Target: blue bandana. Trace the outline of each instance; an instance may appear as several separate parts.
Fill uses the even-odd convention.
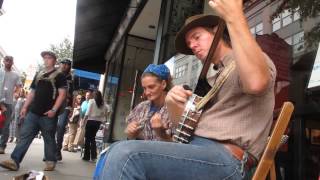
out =
[[[159,65],[151,64],[144,70],[143,74],[144,73],[152,73],[159,77],[163,80],[168,80],[168,79],[170,75],[170,71],[166,65],[162,64]]]

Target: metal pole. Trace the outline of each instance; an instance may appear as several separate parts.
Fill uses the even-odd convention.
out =
[[[132,91],[133,91],[132,94],[131,102],[130,107],[130,111],[133,109],[136,101],[136,98],[138,87],[137,87],[139,82],[138,82],[140,79],[140,74],[141,74],[139,70],[136,70],[135,74],[134,85]]]
[[[126,50],[128,48],[126,48],[128,36],[127,35],[124,37],[123,51],[121,62],[120,65],[120,72],[118,82],[116,93],[115,101],[114,105],[114,109],[111,118],[109,128],[108,138],[107,141],[108,143],[112,143],[113,141],[112,132],[113,134],[114,123],[116,115],[117,107],[118,102],[119,98],[118,96],[118,92],[120,92],[121,84],[123,70],[124,60],[125,62]]]
[[[155,50],[154,55],[153,64],[159,64],[160,58],[162,38],[164,30],[165,17],[166,13],[167,0],[162,0],[161,5],[160,13],[158,23],[157,35],[155,45]]]

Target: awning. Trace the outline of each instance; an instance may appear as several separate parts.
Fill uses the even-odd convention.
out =
[[[126,11],[129,4],[130,0],[78,0],[77,3],[76,16],[75,35],[74,42],[73,65],[74,68],[90,71],[99,73],[104,72],[105,68],[105,61],[104,57],[107,50],[112,40],[116,30],[119,25],[123,16]]]
[[[79,77],[83,77],[85,78],[97,80],[99,81],[101,76],[100,75],[100,74],[95,73],[81,70],[75,69],[74,71],[74,75]]]
[[[100,73],[105,72],[106,60],[110,60],[122,39],[132,26],[146,3],[148,0],[103,0],[105,1],[97,0],[78,0],[77,5],[76,24],[73,59],[73,67],[79,69]]]

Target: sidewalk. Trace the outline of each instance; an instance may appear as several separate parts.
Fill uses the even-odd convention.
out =
[[[80,152],[74,153],[69,152],[65,151],[62,151],[63,159],[61,162],[58,162],[55,171],[49,172],[44,172],[48,177],[49,175],[50,180],[88,180],[92,179],[92,175],[95,167],[95,163],[83,161],[80,157]],[[1,180],[12,180],[12,177],[25,173],[31,170],[42,171],[45,165],[42,161],[44,150],[43,140],[36,138],[31,145],[29,149],[20,166],[19,171],[9,171],[4,169],[0,167],[0,174]],[[6,154],[0,156],[0,161],[10,158],[10,154],[15,146],[15,143],[8,143],[8,147],[6,149]]]

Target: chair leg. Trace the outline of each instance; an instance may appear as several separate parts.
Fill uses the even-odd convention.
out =
[[[275,163],[273,162],[271,167],[270,168],[269,174],[270,173],[269,175],[271,176],[269,176],[270,178],[270,180],[276,180],[276,174],[275,167]]]

